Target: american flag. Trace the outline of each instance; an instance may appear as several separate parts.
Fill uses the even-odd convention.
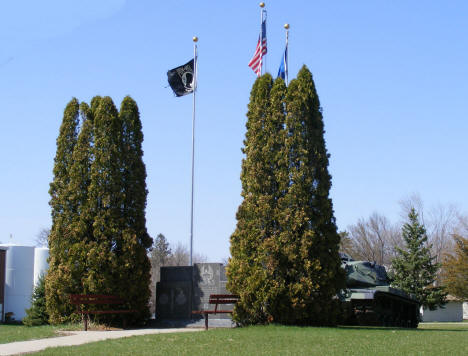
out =
[[[262,61],[263,57],[267,52],[266,26],[266,19],[263,19],[261,27],[261,31],[256,48],[254,55],[248,64],[251,69],[259,76],[261,75],[262,65]]]

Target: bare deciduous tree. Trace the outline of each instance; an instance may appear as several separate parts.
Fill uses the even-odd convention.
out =
[[[445,206],[440,204],[431,209],[429,212],[429,227],[428,231],[429,241],[433,246],[432,253],[435,258],[435,263],[441,263],[443,259],[443,256],[453,250],[454,244],[453,235],[455,234],[458,222],[458,209],[453,205],[449,205]]]
[[[186,246],[179,242],[170,256],[168,262],[167,266],[188,266],[189,264],[190,254],[188,249]],[[200,263],[207,262],[207,258],[205,255],[195,252],[192,257],[193,263]]]
[[[389,265],[396,252],[395,247],[401,246],[401,237],[398,227],[394,225],[384,216],[375,212],[367,219],[361,218],[356,224],[348,227],[349,238],[351,241],[346,243],[352,245],[346,247],[354,259],[363,260],[374,261],[382,265]]]
[[[340,251],[348,254],[358,260],[369,260],[388,266],[396,255],[396,247],[403,247],[403,241],[401,235],[401,226],[405,221],[412,208],[416,209],[421,224],[425,226],[428,238],[428,244],[432,245],[431,254],[434,258],[434,263],[442,263],[445,256],[453,252],[454,245],[453,235],[468,237],[468,215],[463,215],[454,204],[439,204],[427,209],[420,195],[415,193],[399,201],[402,219],[398,224],[393,224],[384,216],[374,212],[368,219],[360,218],[356,224],[348,226],[348,231],[340,233],[342,238],[340,245]]]
[[[37,234],[34,241],[36,246],[39,247],[48,247],[48,240],[50,233],[50,228],[41,228]]]
[[[457,225],[455,229],[455,234],[462,237],[467,238],[468,238],[468,215],[464,215],[460,213],[459,213],[457,217]]]
[[[183,244],[179,242],[174,249],[172,253],[169,258],[167,266],[188,266],[189,262],[189,253],[187,247],[183,245]]]
[[[425,217],[424,212],[425,214],[424,204],[422,199],[419,193],[412,193],[412,194],[400,200],[399,203],[401,210],[400,216],[402,221],[406,221],[407,218],[412,209],[414,208],[419,217],[419,221],[425,226]]]

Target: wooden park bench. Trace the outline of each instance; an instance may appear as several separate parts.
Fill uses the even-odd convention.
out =
[[[84,330],[87,331],[88,323],[88,314],[114,314],[131,313],[135,313],[136,310],[123,309],[105,310],[85,310],[83,306],[90,305],[121,305],[127,302],[121,298],[117,296],[107,295],[94,295],[96,294],[84,295],[72,294],[70,296],[71,304],[76,305],[78,315],[81,314],[84,322]],[[123,322],[125,328],[125,318]]]
[[[200,310],[192,311],[192,314],[196,314],[203,315],[205,320],[205,330],[209,329],[208,328],[208,314],[227,313],[232,313],[232,310],[222,310],[218,309],[218,305],[229,304],[236,304],[239,299],[239,295],[223,294],[211,294],[209,298],[209,304],[214,304],[215,306],[213,310]]]

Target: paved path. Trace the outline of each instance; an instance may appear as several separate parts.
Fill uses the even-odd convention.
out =
[[[140,335],[164,333],[187,332],[201,331],[203,329],[185,328],[172,328],[168,329],[141,329],[133,330],[111,331],[69,331],[67,336],[40,339],[36,340],[22,341],[4,344],[0,344],[0,355],[14,355],[39,351],[49,347],[81,345],[87,343],[99,341],[107,339],[112,339]]]

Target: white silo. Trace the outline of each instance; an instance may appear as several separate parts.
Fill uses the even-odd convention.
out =
[[[4,299],[5,279],[6,256],[6,248],[0,247],[0,322],[4,322]]]
[[[6,256],[5,287],[5,298],[4,313],[14,312],[13,317],[16,320],[22,320],[26,314],[24,310],[30,307],[30,299],[32,294],[33,288],[34,260],[34,247],[30,246],[22,246],[11,244],[5,244],[0,246],[7,248]]]
[[[49,264],[48,266],[49,249],[47,248],[35,248],[34,253],[34,286],[36,286],[41,275],[46,273],[48,269]]]

